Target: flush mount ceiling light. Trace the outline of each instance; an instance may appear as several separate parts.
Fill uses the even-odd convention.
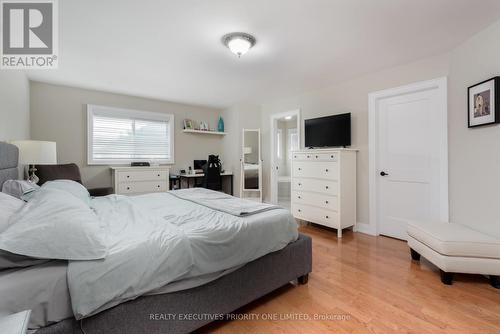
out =
[[[231,52],[235,54],[239,57],[244,54],[248,52],[248,50],[256,44],[256,39],[251,35],[246,33],[238,32],[233,32],[235,33],[230,33],[223,36],[222,39],[223,44],[230,49]]]

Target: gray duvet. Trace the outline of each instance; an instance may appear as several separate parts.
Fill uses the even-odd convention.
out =
[[[213,194],[205,205],[196,202],[192,197],[206,198],[206,194],[199,193],[193,188],[191,199],[182,199],[170,193],[150,194],[136,197],[110,196],[93,199],[92,206],[101,220],[105,222],[108,239],[109,254],[104,260],[86,261],[69,261],[67,277],[73,312],[77,319],[89,316],[123,302],[148,293],[158,293],[158,289],[170,283],[219,272],[242,265],[269,253],[283,248],[298,237],[296,222],[288,211],[274,206],[263,207],[260,203],[239,200],[243,209],[239,209],[235,201],[229,201],[225,198],[217,201],[217,194]]]

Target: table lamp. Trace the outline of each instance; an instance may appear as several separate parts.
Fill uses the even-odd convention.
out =
[[[11,143],[19,148],[19,164],[28,165],[28,181],[36,184],[39,180],[35,173],[36,169],[34,165],[46,165],[57,164],[56,142],[28,140],[12,141]]]

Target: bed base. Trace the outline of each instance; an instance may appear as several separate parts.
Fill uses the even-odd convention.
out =
[[[308,276],[312,269],[312,243],[310,237],[300,234],[298,240],[290,244],[282,250],[268,254],[223,277],[199,287],[166,294],[140,297],[85,319],[81,323],[74,319],[67,319],[47,327],[38,330],[36,334],[106,334],[131,333],[138,334],[189,333],[213,321],[218,316],[230,313],[247,304],[293,281],[298,281],[299,284],[307,284]],[[192,314],[198,319],[189,318]]]

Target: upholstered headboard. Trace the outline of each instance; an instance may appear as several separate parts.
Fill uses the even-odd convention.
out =
[[[19,149],[14,145],[3,142],[0,142],[0,191],[1,191],[3,184],[6,180],[14,179],[18,179],[19,174],[18,165]]]

